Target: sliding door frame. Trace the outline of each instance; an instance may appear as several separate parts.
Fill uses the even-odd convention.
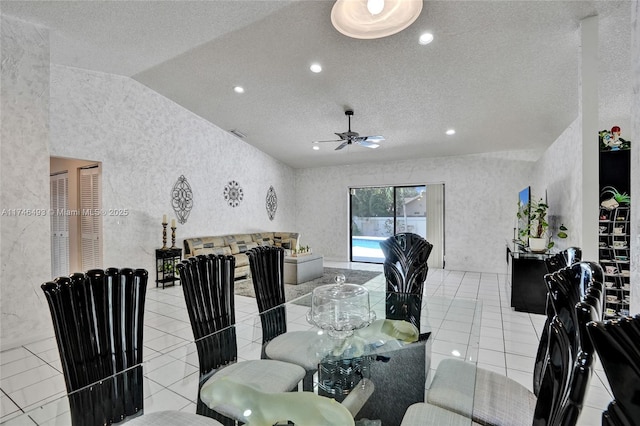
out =
[[[442,229],[442,234],[440,244],[442,248],[441,255],[441,264],[444,269],[445,261],[445,186],[444,182],[438,182],[436,183],[410,184],[382,185],[354,186],[348,188],[348,206],[349,228],[348,245],[349,261],[353,262],[353,243],[354,231],[353,208],[353,200],[354,190],[372,188],[391,188],[393,192],[392,210],[393,218],[393,229],[392,236],[398,232],[398,219],[397,202],[398,190],[402,188],[423,187],[428,190],[429,186],[442,185],[442,209],[441,213]],[[356,260],[357,262],[368,263],[381,263],[383,262]],[[424,220],[427,221],[426,211]]]

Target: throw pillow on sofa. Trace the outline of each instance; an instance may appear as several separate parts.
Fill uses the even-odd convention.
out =
[[[258,243],[254,242],[249,242],[247,243],[230,243],[230,249],[232,254],[243,253],[251,249],[258,247]]]
[[[255,233],[251,234],[251,236],[254,242],[255,242],[260,246],[270,246],[274,245],[274,243],[273,239],[274,233],[272,232],[268,232],[266,233]]]

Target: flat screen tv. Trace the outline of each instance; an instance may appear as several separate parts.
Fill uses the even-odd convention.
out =
[[[524,240],[526,244],[526,236],[523,236],[523,232],[525,232],[529,225],[529,216],[524,214],[524,210],[530,202],[530,187],[527,187],[519,192],[518,203],[518,226],[516,239]]]

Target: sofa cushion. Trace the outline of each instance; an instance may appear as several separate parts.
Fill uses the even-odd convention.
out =
[[[244,266],[236,266],[234,270],[234,275],[235,279],[244,278],[248,278],[250,274],[250,265],[246,265]]]
[[[225,245],[229,245],[232,243],[237,243],[239,244],[253,242],[253,240],[250,234],[229,234],[231,235],[226,235],[223,237],[225,242]]]
[[[211,236],[206,237],[190,238],[185,239],[185,254],[190,255],[194,255],[196,249],[222,247],[227,245],[225,242],[223,237]]]
[[[265,232],[263,233],[255,233],[251,234],[251,236],[254,242],[261,246],[270,246],[274,244],[273,238],[275,233],[271,232]]]
[[[249,261],[248,256],[244,253],[240,253],[232,255],[235,259],[235,267],[236,269],[243,266],[247,266],[249,265]]]
[[[232,254],[244,253],[249,250],[258,247],[258,243],[254,242],[250,242],[246,243],[231,243],[230,246],[229,245]]]
[[[214,254],[215,255],[231,255],[232,253],[231,249],[227,246],[222,246],[224,247],[202,248],[198,248],[194,249],[192,254],[193,256],[202,255]]]
[[[289,232],[274,232],[274,245],[280,247],[287,249],[297,248],[298,246],[299,233]]]

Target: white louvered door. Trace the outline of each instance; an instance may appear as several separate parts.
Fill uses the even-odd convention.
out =
[[[102,268],[102,228],[100,170],[97,165],[96,167],[80,169],[80,211],[81,219],[80,223],[81,243],[81,260],[82,270],[85,271],[96,268]]]
[[[69,274],[69,228],[68,203],[68,172],[62,173],[50,176],[50,197],[51,247],[51,262],[52,278],[61,276],[65,276]]]

